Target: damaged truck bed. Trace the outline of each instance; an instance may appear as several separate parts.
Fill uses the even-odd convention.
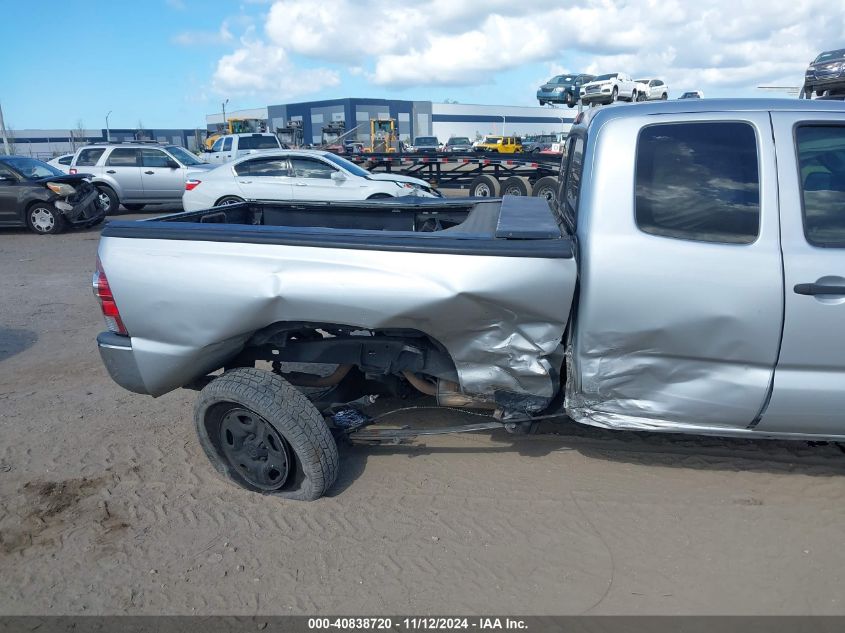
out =
[[[563,355],[562,340],[577,277],[572,245],[544,199],[515,197],[499,200],[426,201],[412,198],[386,202],[315,204],[245,203],[142,222],[111,222],[104,231],[99,253],[132,345],[129,366],[114,376],[132,376],[125,388],[158,396],[228,363],[233,356],[266,344],[258,342],[308,327],[324,331],[367,332],[369,345],[379,340],[412,340],[425,345],[428,357],[441,352],[434,376],[457,382],[463,391],[479,399],[529,412],[542,410],[557,393]],[[369,361],[367,355],[358,364],[372,370],[417,371],[428,361],[413,357],[413,366],[404,367],[402,358],[385,358]],[[295,361],[306,359],[277,349],[277,357]]]

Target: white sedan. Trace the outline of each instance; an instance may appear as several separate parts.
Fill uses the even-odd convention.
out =
[[[64,172],[65,173],[69,173],[71,162],[74,156],[74,152],[70,154],[64,154],[47,161],[48,164]]]
[[[279,150],[248,156],[208,171],[188,172],[183,197],[183,207],[187,212],[251,200],[266,201],[346,201],[406,196],[439,197],[439,193],[422,180],[397,174],[372,174],[353,163],[330,152],[311,150]]]

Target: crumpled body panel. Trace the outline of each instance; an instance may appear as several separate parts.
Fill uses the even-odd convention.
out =
[[[252,333],[273,323],[301,321],[347,325],[368,329],[404,328],[422,331],[443,345],[453,358],[463,392],[491,399],[497,391],[549,400],[556,394],[563,355],[561,340],[568,320],[577,275],[575,260],[320,248],[315,247],[170,240],[127,239],[108,237],[101,239],[100,256],[128,331],[143,380],[151,395],[163,394],[215,369],[239,350]]]

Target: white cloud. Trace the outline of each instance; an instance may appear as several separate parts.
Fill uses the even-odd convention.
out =
[[[748,90],[761,83],[799,84],[807,62],[821,50],[840,46],[845,37],[845,7],[825,0],[713,0],[704,4],[678,0],[537,0],[522,3],[511,0],[431,0],[413,3],[390,0],[276,0],[265,15],[263,36],[220,59],[214,79],[215,86],[240,86],[245,90],[297,90],[299,94],[340,83],[339,73],[326,67],[307,71],[297,67],[298,60],[309,59],[340,66],[378,86],[395,87],[446,85],[478,86],[496,81],[497,74],[540,62],[553,70],[600,72],[624,71],[634,75],[665,77],[675,89],[716,87],[726,90]],[[282,60],[284,65],[276,69],[255,65],[257,60]]]
[[[261,94],[270,97],[286,99],[310,93],[323,88],[337,86],[340,82],[339,74],[333,70],[322,68],[297,68],[290,61],[284,49],[257,41],[243,40],[240,48],[230,54],[224,56],[218,61],[212,84],[214,89],[220,94],[245,95]]]

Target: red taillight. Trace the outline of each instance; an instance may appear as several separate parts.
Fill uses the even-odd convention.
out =
[[[100,302],[102,312],[109,330],[118,334],[128,336],[128,332],[123,323],[99,257],[97,257],[96,264],[96,269],[93,276],[93,292]]]
[[[75,168],[70,168],[68,173],[72,175],[77,174],[77,169]]]
[[[185,187],[186,191],[190,191],[197,187],[197,186],[201,184],[201,181],[196,179],[188,179],[190,180],[186,180]]]

